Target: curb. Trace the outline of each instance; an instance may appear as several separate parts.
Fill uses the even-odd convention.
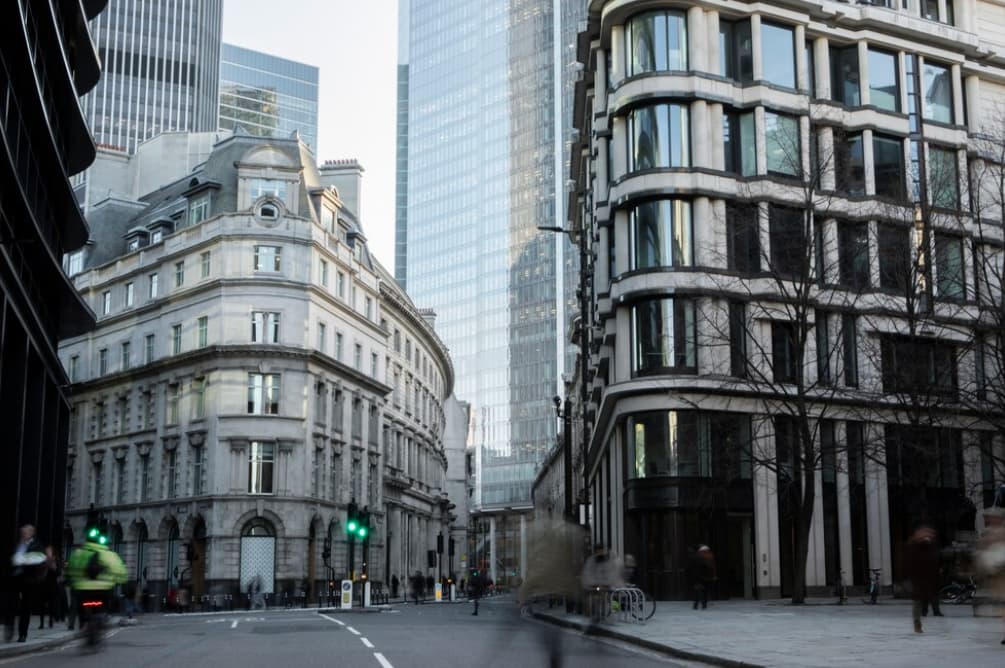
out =
[[[61,647],[75,640],[77,636],[75,632],[67,631],[65,635],[58,638],[54,638],[30,643],[10,643],[4,646],[0,646],[0,659],[6,659],[54,649]]]
[[[580,622],[557,617],[541,612],[533,612],[532,617],[565,628],[582,631],[588,635],[603,636],[632,644],[676,658],[730,668],[767,668],[759,664],[752,663],[730,659],[719,656],[683,650],[628,634],[619,632],[603,626],[585,624]]]
[[[391,610],[391,606],[382,604],[378,606],[371,606],[366,608],[354,607],[350,608],[330,607],[314,608],[313,611],[318,614],[325,613],[337,613],[341,614],[348,613],[379,613]]]

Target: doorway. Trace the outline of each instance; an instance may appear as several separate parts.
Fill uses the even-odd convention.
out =
[[[193,601],[199,602],[205,594],[206,556],[207,539],[205,522],[200,517],[193,531],[191,572]]]

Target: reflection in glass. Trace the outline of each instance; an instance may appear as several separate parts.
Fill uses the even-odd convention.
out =
[[[935,241],[937,284],[937,294],[941,297],[951,299],[961,299],[965,297],[963,242],[960,237],[937,234]]]
[[[674,199],[672,200],[655,200],[638,205],[630,213],[630,270],[660,267],[692,266],[693,261],[691,208],[690,201]]]
[[[647,411],[630,415],[626,422],[629,455],[628,478],[673,477],[713,477],[726,480],[749,479],[752,473],[750,416],[738,413],[678,410],[674,411]]]
[[[830,48],[832,99],[848,106],[857,106],[861,104],[860,89],[860,78],[858,54],[858,49],[856,45],[842,47],[834,47]]]
[[[795,70],[794,33],[792,27],[762,23],[761,30],[763,77],[769,83],[788,88],[796,88]]]
[[[765,112],[765,141],[767,157],[768,172],[792,176],[798,176],[801,172],[800,165],[801,157],[799,127],[798,120],[794,117],[782,115],[771,112]]]
[[[682,71],[688,69],[687,52],[687,26],[685,13],[677,10],[666,12],[651,12],[635,16],[625,25],[626,33],[625,43],[630,51],[626,59],[628,66],[628,76],[657,71]]]
[[[903,143],[901,139],[873,135],[873,152],[876,194],[900,200],[904,198],[904,166]]]
[[[726,77],[742,83],[752,82],[753,78],[752,57],[752,42],[750,20],[744,20],[735,22],[720,21],[720,61],[721,67],[720,74]]]
[[[643,375],[653,373],[696,373],[696,363],[695,303],[691,299],[677,297],[646,300],[632,307],[633,375]]]
[[[678,104],[658,104],[633,110],[628,116],[630,149],[629,153],[631,160],[629,171],[637,171],[647,169],[665,167],[686,167],[690,164],[688,107]]]
[[[870,103],[878,108],[895,112],[899,111],[899,90],[897,70],[897,57],[893,54],[870,49],[868,55]]]
[[[924,119],[946,123],[954,123],[951,71],[948,67],[926,62],[923,69],[923,83]]]
[[[726,112],[723,116],[724,167],[726,171],[746,176],[756,175],[756,154],[755,117],[753,112],[740,113],[736,112]]]
[[[929,146],[929,185],[931,202],[934,206],[949,209],[956,209],[958,205],[959,174],[958,173],[956,152],[951,149]]]
[[[869,263],[868,225],[864,223],[839,223],[838,228],[839,278],[841,284],[855,288],[868,287],[870,270]]]

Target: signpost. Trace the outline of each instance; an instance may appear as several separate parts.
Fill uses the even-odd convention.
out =
[[[436,582],[435,587],[435,602],[442,602],[443,598],[443,586],[441,582]]]
[[[342,580],[341,585],[341,608],[346,609],[350,609],[352,606],[352,596],[353,584],[351,580]]]

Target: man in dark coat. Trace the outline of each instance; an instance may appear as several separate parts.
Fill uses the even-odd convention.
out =
[[[917,529],[908,541],[907,548],[907,572],[912,584],[912,593],[913,601],[912,610],[914,629],[915,633],[922,633],[921,615],[931,605],[934,615],[941,616],[938,600],[940,561],[940,550],[935,532],[931,527],[923,526]]]
[[[400,584],[397,574],[393,574],[391,580],[391,598],[397,598]]]
[[[717,578],[714,554],[708,546],[701,544],[691,557],[688,570],[693,592],[693,609],[697,610],[700,602],[702,609],[707,609],[708,591],[714,584]]]
[[[18,642],[26,642],[32,609],[37,603],[38,595],[48,569],[42,546],[36,538],[34,525],[26,525],[20,528],[20,540],[17,544],[12,558],[13,572],[13,581],[15,588],[15,600],[18,612]]]

